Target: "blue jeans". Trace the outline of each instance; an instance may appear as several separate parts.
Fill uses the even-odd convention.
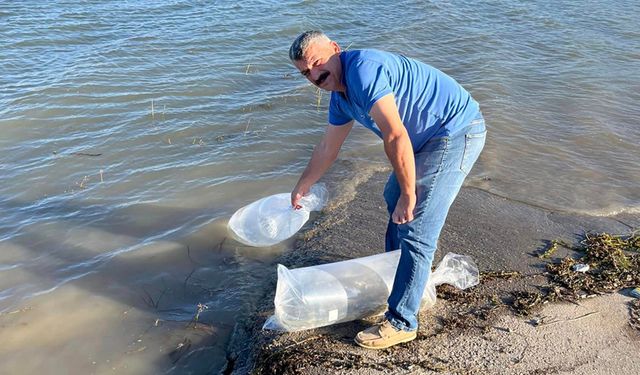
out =
[[[484,146],[486,135],[484,120],[480,114],[468,125],[457,132],[442,137],[437,136],[430,140],[415,154],[416,174],[416,196],[417,200],[413,220],[404,224],[396,224],[391,221],[391,214],[394,210],[400,195],[400,190],[396,175],[392,173],[385,187],[384,196],[390,216],[386,236],[386,251],[401,249],[401,254],[391,293],[388,299],[389,308],[385,316],[395,328],[410,331],[418,329],[417,316],[426,284],[431,272],[431,267],[439,236],[450,207],[458,193],[464,180],[477,159]]]

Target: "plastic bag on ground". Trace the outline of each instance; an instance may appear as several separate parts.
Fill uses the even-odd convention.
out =
[[[383,313],[386,309],[400,255],[400,250],[339,262],[290,270],[282,265],[278,265],[278,278],[276,291],[274,315],[269,318],[264,325],[263,329],[287,331],[296,331],[310,329],[355,320]],[[449,252],[432,273],[423,295],[422,307],[432,306],[436,300],[436,285],[447,283],[462,290],[478,284],[479,280],[478,269],[470,257]]]
[[[309,194],[300,199],[301,209],[295,210],[291,207],[290,193],[275,194],[258,200],[236,211],[229,220],[228,227],[238,241],[250,246],[261,247],[274,245],[294,235],[306,222],[309,218],[310,212],[320,210],[327,204],[328,194],[325,184],[316,184],[311,187]]]

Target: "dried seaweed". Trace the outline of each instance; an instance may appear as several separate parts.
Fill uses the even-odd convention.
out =
[[[319,344],[307,346],[301,345],[289,345],[283,348],[264,347],[261,353],[262,355],[258,360],[259,364],[251,374],[257,375],[262,374],[304,374],[308,373],[309,368],[316,367],[321,364],[324,369],[338,371],[347,371],[371,369],[385,373],[400,370],[424,370],[462,374],[469,373],[464,369],[447,367],[447,362],[435,357],[423,357],[408,361],[396,358],[393,354],[392,349],[381,351],[377,359],[373,359],[354,352],[341,352],[334,350],[330,339],[323,338]]]
[[[549,244],[549,245],[542,253],[538,255],[538,258],[542,259],[546,259],[551,257],[558,249],[559,246],[565,247],[565,248],[573,250],[577,249],[562,240],[552,240]]]
[[[520,291],[516,291],[512,294],[514,298],[511,306],[518,315],[529,315],[533,309],[543,303],[545,296],[538,292]]]
[[[625,250],[628,251],[632,252],[630,251],[640,252],[640,234],[637,232],[635,232],[631,235],[630,235],[626,242]]]
[[[636,299],[629,302],[629,311],[630,319],[629,324],[634,328],[640,331],[640,299]]]
[[[563,294],[575,297],[586,294],[599,294],[611,292],[624,288],[640,285],[640,254],[636,252],[628,253],[635,250],[640,239],[637,233],[626,237],[603,234],[586,234],[584,239],[580,242],[582,246],[581,251],[585,255],[578,259],[566,258],[559,263],[546,265],[550,275],[551,281],[565,289]],[[572,268],[577,262],[590,265],[590,270],[583,273],[575,272]]]
[[[528,315],[543,303],[562,300],[567,301],[573,301],[587,296],[613,292],[621,289],[640,285],[640,254],[638,248],[640,237],[637,232],[627,236],[621,236],[604,233],[599,234],[587,233],[577,246],[571,246],[559,241],[552,241],[552,248],[559,244],[583,254],[577,260],[568,256],[556,263],[547,264],[548,285],[542,288],[540,293],[530,292],[513,292],[511,306],[515,313],[519,315]],[[587,264],[591,268],[586,272],[576,272],[574,266],[578,264]],[[544,254],[550,254],[548,249]]]
[[[486,272],[481,272],[480,275],[481,279],[485,280],[496,279],[512,279],[521,277],[523,275],[519,272],[515,271],[484,271]]]

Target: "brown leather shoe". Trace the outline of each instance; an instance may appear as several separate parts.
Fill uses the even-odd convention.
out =
[[[358,333],[355,339],[356,344],[362,347],[370,349],[382,349],[390,347],[400,343],[403,343],[411,341],[415,339],[417,335],[416,331],[410,331],[398,330],[392,326],[390,322],[386,319],[381,323],[377,324]]]

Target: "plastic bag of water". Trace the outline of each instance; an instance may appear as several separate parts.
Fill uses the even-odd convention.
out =
[[[278,278],[274,302],[275,306],[274,314],[264,324],[263,329],[286,331],[296,331],[310,329],[350,321],[376,315],[382,314],[386,309],[400,255],[400,249],[381,254],[339,262],[290,270],[282,265],[278,265]],[[470,257],[452,253],[448,253],[431,274],[422,298],[422,307],[432,306],[436,300],[436,286],[445,283],[450,284],[460,289],[464,289],[479,284],[479,271]]]
[[[300,200],[301,209],[295,210],[291,207],[290,193],[275,194],[258,200],[236,211],[229,220],[228,227],[234,235],[237,240],[249,246],[262,247],[274,245],[294,235],[306,222],[309,218],[310,212],[320,210],[327,204],[328,194],[325,184],[315,184],[310,188],[310,192]]]

